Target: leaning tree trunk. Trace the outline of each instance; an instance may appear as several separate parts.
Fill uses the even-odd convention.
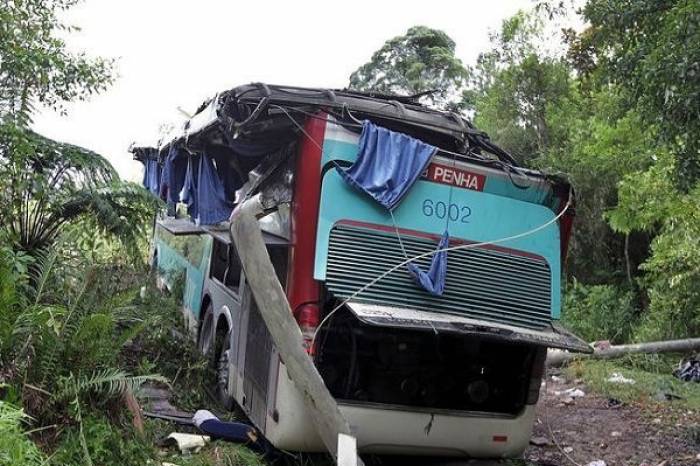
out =
[[[549,367],[558,367],[564,365],[574,359],[592,358],[593,359],[610,359],[620,357],[627,354],[640,353],[688,352],[700,350],[700,338],[692,338],[688,339],[673,340],[634,344],[611,346],[605,349],[597,349],[591,354],[585,355],[570,353],[564,351],[550,350],[547,357],[546,364]]]

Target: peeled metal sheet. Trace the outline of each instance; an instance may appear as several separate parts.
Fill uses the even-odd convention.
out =
[[[386,327],[422,330],[436,333],[445,332],[471,335],[514,343],[527,344],[552,348],[565,349],[573,352],[590,353],[594,350],[588,344],[556,323],[538,330],[524,328],[484,321],[461,316],[406,308],[363,303],[350,301],[346,305],[359,320],[367,324]]]
[[[170,233],[174,235],[182,235],[201,234],[205,231],[199,226],[187,219],[182,218],[178,219],[174,218],[166,218],[158,221],[157,223]]]

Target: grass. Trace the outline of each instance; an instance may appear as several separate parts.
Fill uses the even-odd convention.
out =
[[[580,360],[573,363],[567,369],[569,377],[583,379],[590,389],[607,397],[614,398],[626,403],[636,403],[648,414],[656,414],[660,408],[670,408],[670,411],[700,411],[700,384],[691,382],[683,382],[671,375],[681,357],[677,355],[629,355],[623,358],[615,360]],[[634,384],[613,383],[606,380],[615,372],[635,380]],[[668,401],[659,400],[655,398],[660,394],[671,394],[681,398]]]

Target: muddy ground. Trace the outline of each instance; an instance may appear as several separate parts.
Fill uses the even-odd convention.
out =
[[[606,466],[627,465],[671,466],[676,465],[700,465],[700,444],[694,436],[696,431],[700,431],[700,413],[676,409],[673,400],[659,402],[624,404],[616,400],[589,393],[585,384],[555,379],[550,375],[541,393],[541,400],[538,407],[538,419],[534,427],[533,437],[534,443],[547,443],[539,446],[531,445],[525,453],[525,459],[540,464],[573,465],[572,460],[583,466],[597,460],[605,461]],[[579,398],[571,398],[559,393],[571,388],[580,388],[586,395]],[[559,443],[558,448],[552,437]]]

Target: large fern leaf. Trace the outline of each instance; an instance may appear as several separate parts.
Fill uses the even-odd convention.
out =
[[[56,399],[66,399],[67,397],[90,393],[96,393],[104,396],[111,397],[119,395],[129,391],[135,392],[147,381],[162,383],[168,385],[169,381],[164,377],[157,374],[148,375],[132,376],[120,370],[113,368],[109,368],[103,370],[90,373],[92,374],[75,376],[71,373],[70,376],[63,378],[59,381],[59,388],[53,397]]]

